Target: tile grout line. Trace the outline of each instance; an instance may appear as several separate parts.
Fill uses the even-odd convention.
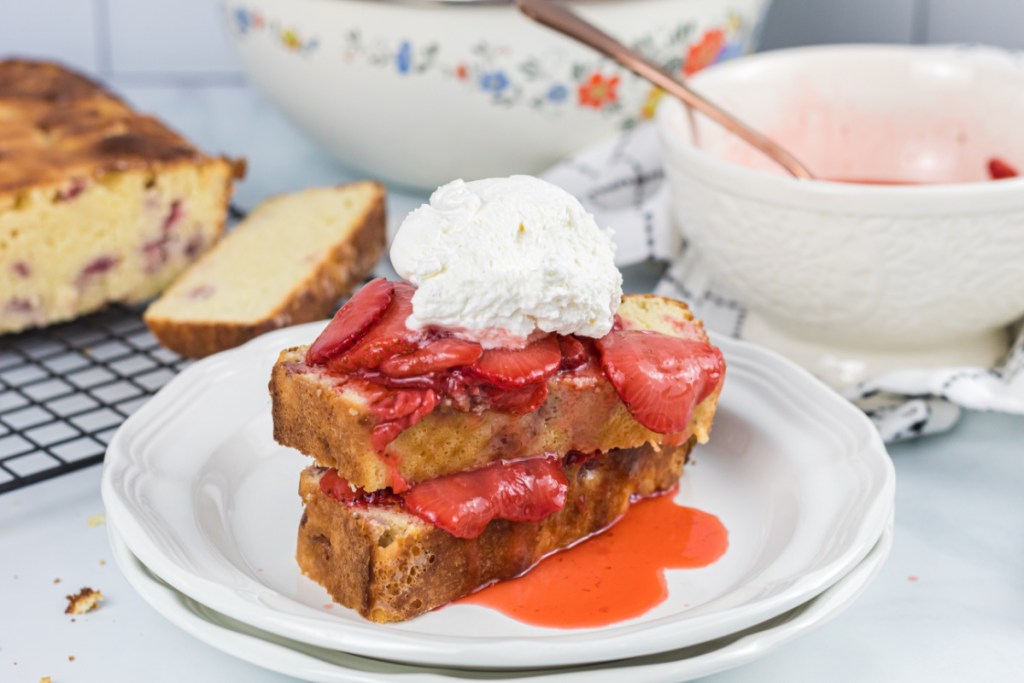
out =
[[[105,80],[109,79],[113,73],[111,35],[110,28],[108,0],[93,0],[93,22],[96,42],[95,43],[97,67],[98,74]]]
[[[928,28],[930,4],[930,0],[911,0],[910,29],[910,34],[909,38],[911,44],[928,44]]]
[[[191,73],[185,72],[137,72],[125,71],[107,74],[104,78],[124,87],[170,87],[187,88],[192,87],[201,88],[212,87],[243,88],[249,85],[244,73],[231,71],[217,72]]]

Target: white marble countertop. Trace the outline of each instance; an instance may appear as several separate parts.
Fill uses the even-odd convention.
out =
[[[753,664],[708,678],[714,681],[850,681],[1024,681],[1024,418],[968,412],[953,432],[891,447],[897,473],[895,549],[881,574],[853,607],[812,634]],[[35,682],[50,675],[54,683],[144,681],[148,683],[241,680],[254,683],[290,680],[225,655],[168,624],[134,593],[113,564],[104,528],[87,522],[102,510],[97,467],[0,496],[0,681]],[[338,167],[251,91],[237,88],[187,90],[156,88],[127,89],[124,94],[140,107],[160,114],[208,150],[248,156],[251,174],[237,192],[236,203],[246,209],[269,194],[312,185],[342,182],[353,175]],[[63,614],[66,594],[84,586],[99,588],[107,597],[101,609],[73,620]],[[392,192],[389,206],[393,220],[423,200],[415,194]]]

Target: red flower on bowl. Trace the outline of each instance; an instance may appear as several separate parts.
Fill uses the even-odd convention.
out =
[[[589,78],[578,86],[579,105],[599,109],[608,104],[614,102],[618,99],[617,88],[620,80],[619,76],[608,77],[599,72],[594,72]]]
[[[714,63],[725,46],[726,41],[724,32],[720,29],[711,29],[706,32],[700,40],[689,47],[682,69],[684,75],[689,76]]]

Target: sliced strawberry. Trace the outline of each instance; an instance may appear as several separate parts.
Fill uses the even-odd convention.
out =
[[[369,406],[372,413],[381,421],[391,421],[411,415],[427,402],[436,405],[436,393],[431,389],[384,389]]]
[[[438,393],[432,389],[387,389],[377,387],[378,392],[371,401],[370,409],[380,422],[371,430],[371,444],[379,453],[403,431],[416,424],[433,411],[439,401]]]
[[[688,427],[695,406],[712,393],[722,379],[725,370],[723,358],[719,349],[703,342],[678,338],[651,331],[633,330],[613,331],[596,342],[601,355],[602,365],[619,396],[638,422],[655,432],[668,434],[682,431]]]
[[[453,408],[465,412],[470,412],[481,405],[481,401],[486,401],[485,390],[489,385],[484,385],[477,377],[469,375],[464,369],[460,368],[441,375],[438,379],[438,387]]]
[[[386,447],[400,435],[403,430],[401,423],[397,422],[387,422],[376,425],[372,428],[370,441],[374,449],[378,452],[383,452]]]
[[[489,522],[497,518],[515,521],[539,521],[564,508],[568,483],[561,463],[554,455],[507,463],[495,463],[473,471],[463,472],[415,484],[404,496],[406,508],[430,523],[460,538],[475,538],[481,534]]]
[[[326,495],[339,502],[346,503],[353,503],[358,497],[358,490],[350,486],[349,482],[338,474],[337,470],[332,468],[323,473],[321,477],[319,487],[321,492]]]
[[[455,367],[473,364],[484,351],[478,343],[451,338],[441,338],[409,354],[391,357],[380,364],[380,372],[391,377],[402,378],[421,376]]]
[[[498,387],[505,388],[519,388],[529,384],[546,381],[559,367],[561,360],[561,353],[557,337],[553,335],[549,335],[521,349],[493,349],[485,351],[477,361],[468,368],[471,373]]]
[[[988,169],[991,180],[995,180],[1018,177],[1019,174],[1015,167],[1001,159],[994,158],[988,161]]]
[[[559,336],[558,339],[562,357],[560,369],[570,371],[575,369],[585,364],[588,359],[587,349],[581,341],[573,336]]]
[[[548,386],[546,382],[540,382],[517,389],[503,389],[491,387],[485,387],[485,395],[488,400],[488,407],[493,410],[518,415],[522,415],[536,410],[546,401],[548,394]]]
[[[441,389],[444,385],[440,380],[438,375],[434,374],[406,377],[393,377],[383,374],[378,371],[366,371],[359,373],[360,378],[377,385],[384,387],[400,389],[407,388],[411,388],[424,389],[428,388]]]
[[[364,286],[337,312],[330,323],[308,349],[307,356],[307,364],[322,364],[343,353],[356,343],[372,325],[382,318],[392,301],[394,289],[394,285],[383,278],[377,278]]]
[[[336,354],[328,363],[329,371],[336,374],[346,374],[358,369],[375,369],[385,360],[395,355],[408,353],[415,350],[421,334],[406,327],[406,321],[412,312],[411,300],[415,290],[410,284],[400,283],[393,283],[393,292],[391,304],[375,324],[362,337],[344,353]]]
[[[389,488],[368,492],[360,488],[354,487],[345,479],[339,475],[336,469],[332,468],[324,472],[321,476],[319,488],[322,493],[340,503],[351,506],[385,505],[402,506],[402,498]]]

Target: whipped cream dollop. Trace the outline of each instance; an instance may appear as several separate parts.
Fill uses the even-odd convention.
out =
[[[602,229],[574,196],[554,185],[529,175],[464,182],[458,179],[437,189],[428,202],[409,214],[400,227],[389,252],[395,271],[418,288],[413,298],[413,313],[406,324],[411,328],[436,326],[459,330],[461,336],[478,340],[486,347],[521,345],[535,330],[600,338],[610,331],[622,293],[622,277],[614,263],[614,246],[609,229]]]

